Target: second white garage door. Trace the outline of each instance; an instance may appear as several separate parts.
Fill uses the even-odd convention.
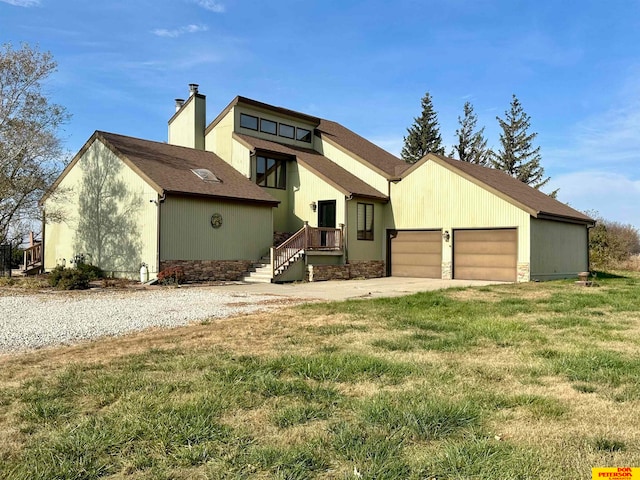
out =
[[[509,229],[461,230],[454,230],[453,241],[453,275],[455,279],[480,280],[491,280],[515,282],[517,273],[517,231],[514,227]]]

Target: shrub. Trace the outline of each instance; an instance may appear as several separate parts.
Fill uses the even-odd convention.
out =
[[[158,273],[158,282],[163,285],[182,284],[185,280],[185,276],[184,269],[179,266],[173,266],[175,267],[170,267],[163,270]]]
[[[80,263],[76,266],[78,270],[84,273],[88,276],[90,280],[95,280],[105,278],[105,273],[100,267],[85,263]]]
[[[58,266],[52,270],[49,276],[49,283],[52,287],[63,290],[87,289],[89,286],[90,279],[89,275],[80,269],[77,268],[67,269],[61,266]]]

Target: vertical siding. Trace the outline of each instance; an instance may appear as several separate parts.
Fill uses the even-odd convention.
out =
[[[133,276],[137,275],[142,261],[150,266],[150,273],[156,273],[157,259],[157,206],[149,201],[157,199],[157,193],[122,161],[100,142],[96,140],[63,179],[56,191],[64,193],[59,196],[54,195],[45,201],[45,212],[57,211],[63,214],[65,220],[46,224],[45,269],[50,270],[63,261],[70,267],[70,260],[77,254],[86,254],[91,252],[78,250],[79,239],[84,237],[80,227],[80,193],[85,192],[83,179],[89,168],[97,162],[104,164],[111,162],[118,166],[110,175],[113,181],[122,181],[124,185],[125,197],[117,199],[117,210],[122,215],[126,208],[126,218],[130,219],[132,228],[119,239],[121,245],[135,247],[135,256],[133,250],[127,257],[127,266],[114,267],[109,258],[105,258],[101,267],[109,271],[113,270],[115,274]]]
[[[362,199],[354,198],[347,202],[348,214],[347,232],[348,246],[348,259],[353,261],[364,260],[385,260],[386,256],[384,252],[385,236],[386,229],[385,226],[385,204],[367,199]],[[369,203],[374,205],[374,240],[357,240],[357,203]]]
[[[250,173],[248,161],[248,150],[240,145],[235,146],[236,142],[232,139],[232,135],[234,127],[234,112],[232,108],[205,137],[206,150],[214,153],[236,168],[240,172],[246,176]],[[234,157],[235,147],[242,147],[239,149],[240,155]],[[247,151],[246,159],[242,155],[242,148]]]
[[[588,267],[588,231],[585,225],[581,225],[531,218],[531,278],[541,280],[575,277],[579,272],[586,271]]]
[[[272,223],[272,207],[249,204],[234,203],[194,197],[180,197],[168,196],[161,208],[161,243],[160,250],[161,260],[256,260],[268,252],[273,240]],[[223,225],[216,230],[211,226],[210,219],[215,212],[223,216]]]
[[[518,227],[518,262],[525,263],[530,262],[529,236],[530,237],[529,214],[497,196],[430,160],[396,184],[391,185],[392,204],[387,219],[387,228],[404,229],[442,229],[451,232],[457,228]],[[443,246],[443,262],[452,262],[451,241]]]
[[[180,113],[168,126],[168,144],[177,145],[191,148],[204,149],[205,147],[204,135],[206,116],[206,103],[205,99],[199,96],[195,96],[183,107]]]
[[[385,195],[388,195],[388,182],[386,178],[356,159],[344,152],[340,149],[323,140],[317,139],[319,146],[319,150],[323,155],[342,167]]]
[[[292,172],[290,176],[287,180],[287,188],[290,193],[289,207],[290,211],[289,224],[289,231],[295,231],[302,227],[304,221],[308,221],[310,226],[316,227],[318,222],[317,211],[313,212],[310,206],[311,203],[326,200],[336,200],[336,224],[345,223],[345,197],[343,193],[329,185],[299,164],[293,162],[288,172]]]

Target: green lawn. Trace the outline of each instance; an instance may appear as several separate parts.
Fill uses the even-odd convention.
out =
[[[127,337],[0,358],[0,479],[89,479],[100,478],[171,479],[273,478],[292,479],[586,479],[594,466],[640,466],[640,279],[639,275],[598,279],[599,287],[585,288],[568,281],[447,290],[397,298],[308,305],[270,313],[209,322],[173,330],[145,332]]]

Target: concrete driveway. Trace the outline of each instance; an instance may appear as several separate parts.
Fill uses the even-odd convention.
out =
[[[314,300],[336,301],[361,298],[396,297],[424,291],[436,290],[455,287],[480,286],[503,283],[491,281],[454,280],[426,279],[422,278],[386,277],[366,280],[342,280],[304,283],[273,284],[269,283],[253,283],[224,285],[215,288],[225,291],[261,294],[267,294]]]

